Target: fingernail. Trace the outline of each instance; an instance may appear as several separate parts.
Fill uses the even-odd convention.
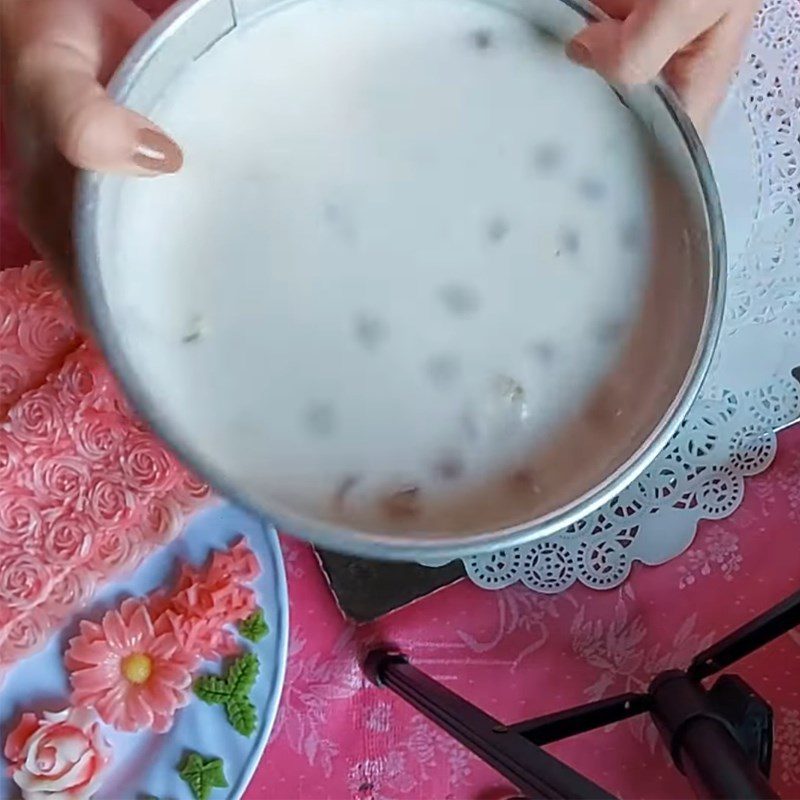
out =
[[[182,153],[178,145],[162,132],[152,128],[141,128],[137,134],[136,147],[132,158],[133,162],[140,168],[152,173],[164,174],[177,172],[182,165],[183,161]]]
[[[587,46],[582,43],[575,40],[571,40],[566,47],[566,53],[569,59],[579,65],[587,67],[591,65],[592,59],[591,52]]]

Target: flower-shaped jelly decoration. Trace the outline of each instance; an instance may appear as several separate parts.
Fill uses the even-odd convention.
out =
[[[24,800],[44,800],[62,798],[73,800],[88,800],[97,789],[102,778],[102,773],[110,759],[110,747],[102,736],[94,713],[86,709],[71,708],[57,713],[45,712],[40,720],[32,713],[23,714],[16,728],[8,734],[3,753],[10,763],[9,774],[21,790]]]
[[[187,704],[191,697],[191,672],[198,664],[197,656],[184,650],[174,635],[168,631],[156,633],[147,605],[129,598],[116,610],[107,612],[99,624],[82,620],[79,635],[71,640],[64,657],[73,689],[72,700],[77,707],[93,707],[104,722],[122,731],[134,731],[149,727],[160,733],[170,729],[176,711]]]
[[[226,551],[214,553],[208,565],[198,568],[184,563],[174,591],[170,595],[159,591],[151,595],[149,604],[157,633],[172,633],[184,649],[206,659],[217,659],[240,652],[233,634],[225,627],[247,619],[256,609],[256,596],[254,590],[245,584],[255,579],[260,573],[260,565],[255,555],[247,546],[245,540],[241,539]]]

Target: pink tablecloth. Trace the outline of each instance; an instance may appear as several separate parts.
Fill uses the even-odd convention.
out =
[[[492,800],[510,788],[500,777],[387,692],[367,686],[358,669],[358,654],[371,643],[382,641],[400,645],[420,667],[497,716],[509,722],[624,691],[644,689],[653,674],[670,666],[683,666],[696,651],[800,586],[800,428],[781,435],[778,461],[768,473],[750,480],[744,504],[731,519],[704,525],[689,551],[660,569],[638,567],[624,586],[602,594],[577,586],[563,594],[547,598],[516,587],[492,594],[462,582],[368,626],[354,627],[341,618],[308,546],[286,539],[284,545],[292,605],[292,631],[287,681],[274,737],[246,793],[249,800],[303,798],[459,798]],[[639,719],[553,746],[552,751],[614,793],[630,798],[687,797],[688,786],[672,767],[652,725]],[[797,631],[741,664],[738,672],[774,705],[777,737],[772,778],[784,798],[800,798],[800,635]],[[4,190],[0,212],[0,266],[20,266],[33,256],[16,229]],[[167,3],[149,0],[150,11]]]

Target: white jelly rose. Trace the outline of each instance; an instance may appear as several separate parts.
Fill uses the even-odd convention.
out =
[[[103,772],[110,759],[110,748],[102,735],[94,713],[86,709],[67,709],[60,712],[44,712],[40,720],[32,713],[23,714],[17,727],[9,734],[5,744],[4,754],[10,763],[9,774],[22,791],[23,800],[88,800],[99,786]]]

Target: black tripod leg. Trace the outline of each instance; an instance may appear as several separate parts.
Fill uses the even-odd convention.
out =
[[[649,711],[651,706],[650,697],[645,694],[628,693],[604,699],[508,726],[511,731],[520,734],[533,743],[541,746],[618,722]]]
[[[759,768],[758,762],[743,748],[730,721],[722,715],[704,688],[684,673],[678,670],[663,673],[654,680],[650,691],[653,705],[652,712],[653,718],[676,764],[689,779],[698,796],[723,800],[774,800],[778,797]]]
[[[701,680],[718,672],[787,632],[800,624],[800,591],[797,591],[782,602],[730,634],[695,657],[688,671],[689,676],[696,680]]]
[[[384,650],[370,652],[364,664],[365,673],[375,684],[389,688],[459,741],[509,780],[529,798],[568,798],[592,800],[614,798],[610,794],[520,735],[409,664],[404,656]]]

